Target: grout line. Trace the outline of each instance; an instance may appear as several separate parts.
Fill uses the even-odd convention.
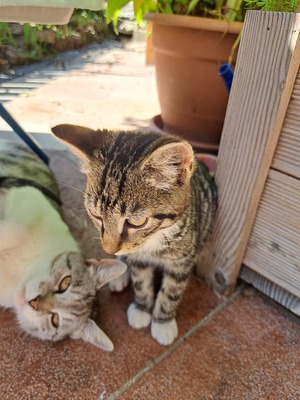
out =
[[[221,303],[206,316],[202,319],[187,332],[170,346],[169,348],[153,360],[143,369],[130,379],[122,386],[108,397],[107,400],[115,400],[119,398],[119,396],[126,392],[130,387],[141,379],[145,375],[149,372],[157,365],[167,357],[183,343],[193,335],[197,331],[202,328],[206,325],[218,314],[228,305],[237,299],[243,291],[245,287],[242,285],[237,288],[235,292]]]

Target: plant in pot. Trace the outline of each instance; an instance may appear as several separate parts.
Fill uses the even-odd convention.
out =
[[[180,135],[189,141],[197,151],[217,153],[219,145],[228,99],[228,91],[218,73],[220,66],[227,62],[234,66],[236,58],[237,48],[242,28],[246,8],[270,11],[294,11],[300,0],[155,0],[133,0],[136,19],[138,23],[144,19],[152,23],[152,40],[155,58],[157,89],[161,110],[161,114],[152,119],[152,127],[166,132]],[[120,9],[131,0],[107,0],[107,20],[112,20],[116,23]]]
[[[134,9],[138,23],[143,18],[152,23],[152,40],[155,58],[157,88],[161,111],[160,115],[154,117],[151,122],[152,127],[161,129],[166,132],[180,135],[189,141],[197,151],[217,153],[228,100],[228,92],[218,73],[219,67],[231,57],[233,65],[235,61],[234,45],[242,28],[242,23],[244,12],[244,0],[156,0],[134,0]],[[116,21],[120,7],[129,1],[107,0],[107,18]]]

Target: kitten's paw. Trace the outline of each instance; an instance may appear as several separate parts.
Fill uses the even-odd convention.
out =
[[[157,340],[160,344],[164,345],[168,345],[172,343],[178,335],[178,328],[177,323],[175,319],[171,320],[171,321],[163,323],[159,323],[152,321],[151,328],[151,333],[153,338]]]
[[[129,307],[127,312],[128,320],[129,325],[134,328],[137,329],[143,328],[149,326],[149,325],[151,321],[151,316],[152,315],[147,312],[140,310],[136,307],[134,303],[132,303]]]
[[[124,288],[128,286],[130,278],[130,273],[129,269],[127,269],[124,274],[123,274],[117,278],[110,281],[109,283],[109,287],[112,292],[119,292],[123,290]]]

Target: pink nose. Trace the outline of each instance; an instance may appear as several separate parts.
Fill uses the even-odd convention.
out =
[[[39,304],[39,296],[36,297],[36,298],[30,301],[29,302],[30,306],[35,310],[38,310]]]

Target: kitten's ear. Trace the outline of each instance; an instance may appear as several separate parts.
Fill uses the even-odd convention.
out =
[[[95,278],[97,282],[96,286],[97,290],[99,289],[107,283],[125,273],[127,269],[127,265],[123,262],[119,260],[113,259],[103,259],[100,261],[92,259],[87,260],[87,265],[93,267],[93,273],[95,274]]]
[[[76,125],[68,124],[62,124],[56,126],[51,129],[53,133],[57,138],[71,146],[72,150],[80,157],[84,157],[85,158],[91,156],[94,149],[96,145],[96,135],[97,131],[89,128]]]
[[[111,351],[115,348],[112,342],[109,338],[97,325],[92,319],[88,319],[83,327],[79,331],[72,333],[71,338],[76,339],[81,339],[94,345],[106,351]]]
[[[54,135],[59,139],[69,145],[75,154],[79,157],[82,162],[81,167],[82,172],[89,172],[90,162],[96,160],[97,165],[98,165],[104,162],[103,155],[104,148],[109,148],[113,137],[113,132],[106,130],[94,130],[90,128],[69,124],[62,124],[51,128]]]
[[[194,153],[191,145],[186,142],[177,142],[175,143],[170,143],[160,147],[153,152],[142,164],[142,170],[146,171],[148,175],[147,179],[151,185],[159,189],[168,190],[173,185],[182,183],[192,175],[194,163]]]

